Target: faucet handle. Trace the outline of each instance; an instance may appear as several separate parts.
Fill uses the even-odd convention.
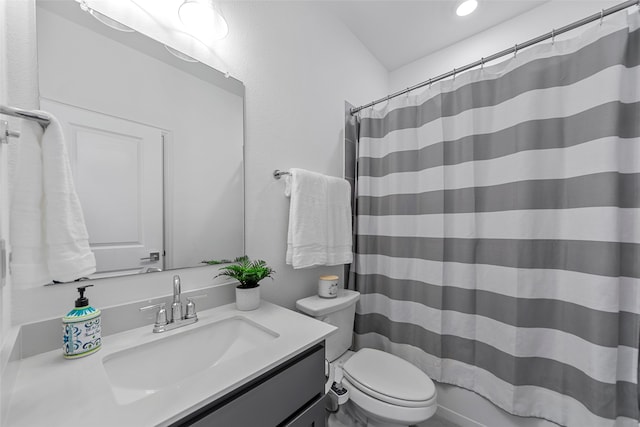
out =
[[[173,303],[180,302],[181,288],[181,280],[179,275],[174,275],[173,278],[173,296],[174,298]]]
[[[196,295],[187,297],[187,301],[185,319],[189,319],[192,318],[197,317],[197,315],[195,309],[195,304],[193,300],[195,299],[199,299],[207,296],[207,294],[199,294],[201,295]]]
[[[156,308],[160,308],[159,309],[156,314],[155,326],[163,326],[168,324],[166,309],[166,303],[162,302],[162,303],[146,306],[139,309],[141,311],[145,311]]]

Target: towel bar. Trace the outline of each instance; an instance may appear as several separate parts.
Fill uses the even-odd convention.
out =
[[[277,169],[273,171],[273,176],[275,179],[279,179],[284,175],[291,175],[291,172],[281,171]]]
[[[12,116],[13,117],[17,117],[29,120],[37,121],[43,128],[47,126],[50,122],[49,118],[37,112],[25,110],[13,107],[6,106],[4,105],[0,105],[0,114]]]

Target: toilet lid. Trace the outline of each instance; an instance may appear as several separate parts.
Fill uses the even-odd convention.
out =
[[[402,401],[406,402],[408,406],[413,406],[419,402],[424,402],[433,398],[435,394],[435,386],[433,382],[427,375],[414,365],[392,354],[369,348],[364,348],[355,353],[343,366],[344,375],[352,384],[363,392],[389,403],[402,405]]]

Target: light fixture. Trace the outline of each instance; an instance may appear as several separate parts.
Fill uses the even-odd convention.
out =
[[[113,29],[124,32],[134,32],[135,30],[119,22],[114,20],[103,14],[89,7],[85,0],[80,1],[80,8],[91,15],[96,19],[105,25]]]
[[[459,2],[456,9],[456,14],[459,16],[466,16],[470,14],[477,8],[478,4],[477,0],[464,0],[460,2]]]
[[[181,21],[192,35],[204,42],[214,41],[224,38],[228,33],[228,25],[218,5],[212,0],[185,0],[179,8],[178,13]]]
[[[167,45],[164,45],[167,51],[176,57],[184,61],[193,63],[198,62],[198,60],[175,49]]]

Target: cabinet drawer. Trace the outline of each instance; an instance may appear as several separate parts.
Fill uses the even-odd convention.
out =
[[[326,418],[326,410],[325,408],[327,395],[322,395],[309,407],[300,414],[295,417],[295,418],[284,424],[284,427],[326,427],[327,423]]]
[[[282,423],[323,394],[324,390],[324,346],[319,345],[296,357],[271,371],[226,397],[215,402],[177,423],[173,426],[189,426],[200,427],[211,426],[274,427]]]

